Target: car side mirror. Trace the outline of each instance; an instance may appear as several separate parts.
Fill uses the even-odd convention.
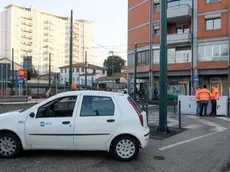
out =
[[[35,117],[35,113],[33,112],[32,112],[28,115],[32,118],[34,118]]]

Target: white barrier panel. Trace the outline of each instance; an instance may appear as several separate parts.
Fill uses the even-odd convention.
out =
[[[178,96],[178,101],[181,101],[181,113],[184,114],[196,115],[196,111],[197,103],[195,97],[196,96],[189,96],[182,95]],[[227,116],[228,114],[228,97],[226,96],[221,96],[219,100],[217,102],[217,115],[222,115]],[[208,115],[211,111],[211,103],[210,101],[208,105],[207,113]],[[178,104],[178,109],[179,107],[179,102]]]

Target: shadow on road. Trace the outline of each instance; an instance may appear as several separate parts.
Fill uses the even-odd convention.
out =
[[[109,160],[110,158],[112,161],[113,157],[112,154],[108,153],[109,152],[91,151],[67,151],[49,150],[42,150],[40,151],[25,151],[20,154],[19,158],[36,158],[41,157],[46,158],[52,157],[69,158],[74,158],[72,157],[79,158],[86,158],[88,157],[97,159],[100,158],[105,158]]]

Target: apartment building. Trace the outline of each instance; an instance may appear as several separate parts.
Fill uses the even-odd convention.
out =
[[[206,84],[209,88],[214,84],[218,86],[223,96],[224,95],[229,95],[229,39],[230,27],[228,27],[230,17],[228,0],[167,0],[167,25],[168,67],[168,93],[186,95],[193,94],[194,90],[198,84]],[[160,0],[153,0],[153,25],[150,27],[150,0],[128,0],[128,68],[129,88],[131,88],[133,75],[134,57],[134,42],[138,40],[138,58],[137,75],[139,86],[148,86],[149,74],[150,70],[153,74],[154,90],[159,88],[159,79],[160,31]],[[149,66],[150,34],[150,28],[153,28],[152,40],[152,64]]]
[[[0,23],[1,32],[0,33],[0,56],[12,59],[12,47],[14,50],[14,58],[17,63],[22,64],[24,56],[32,56],[33,66],[41,73],[48,73],[49,59],[49,55],[51,55],[51,67],[53,72],[58,72],[60,66],[63,66],[63,64],[69,64],[69,52],[70,30],[70,17],[63,17],[40,11],[38,9],[25,7],[11,4],[6,7],[4,11],[1,12]],[[74,20],[73,35],[73,62],[82,62],[84,55],[84,47],[92,47],[92,23],[88,21],[84,20]]]

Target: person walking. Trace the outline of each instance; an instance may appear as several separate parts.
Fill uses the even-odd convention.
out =
[[[204,84],[202,89],[198,92],[198,96],[197,97],[200,101],[200,111],[199,115],[202,116],[203,116],[203,110],[204,112],[204,116],[208,115],[207,114],[207,108],[209,100],[212,98],[211,92],[208,90],[206,85]]]
[[[212,87],[212,93],[211,91],[212,96],[211,105],[212,103],[211,109],[211,113],[208,115],[212,116],[216,116],[217,114],[217,99],[218,101],[220,97],[220,93],[217,87],[213,86]]]
[[[198,86],[196,90],[196,100],[197,104],[196,111],[197,116],[199,116],[200,110],[200,100],[198,96],[199,91],[201,90],[199,86]]]

